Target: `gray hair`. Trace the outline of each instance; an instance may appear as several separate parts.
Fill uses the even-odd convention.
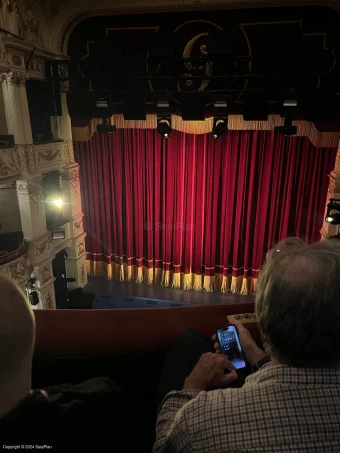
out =
[[[260,273],[257,286],[256,310],[265,348],[271,356],[279,361],[297,367],[315,367],[336,366],[340,364],[340,241],[325,241],[309,245],[297,238],[290,238],[279,244],[267,254],[266,261]]]

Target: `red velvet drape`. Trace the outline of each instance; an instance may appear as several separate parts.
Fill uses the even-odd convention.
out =
[[[246,292],[252,291],[266,251],[277,241],[289,235],[295,235],[314,241],[319,240],[327,194],[328,176],[334,166],[336,150],[315,148],[307,138],[299,137],[288,138],[269,131],[230,132],[215,142],[210,135],[191,135],[174,131],[167,142],[154,130],[119,129],[115,134],[94,134],[90,142],[75,142],[76,160],[80,164],[85,227],[87,232],[88,268],[93,275],[104,274],[109,278],[132,279],[176,287],[211,290],[216,289]]]

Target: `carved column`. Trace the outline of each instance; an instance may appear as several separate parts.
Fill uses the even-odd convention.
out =
[[[32,135],[26,90],[26,75],[21,73],[7,72],[2,74],[2,79],[4,99],[5,111],[7,123],[8,133],[14,135],[15,143],[19,145],[32,144]]]
[[[20,105],[22,122],[22,126],[24,133],[24,144],[33,144],[33,138],[30,118],[28,102],[26,88],[26,76],[19,76],[18,79],[18,96]]]
[[[327,210],[327,206],[331,198],[336,198],[336,199],[340,198],[340,142],[339,144],[336,159],[335,168],[329,176],[330,180],[326,205],[323,226],[321,230],[321,238],[322,240],[326,239],[331,236],[338,234],[340,229],[339,226],[330,224],[325,221]]]
[[[55,133],[59,133],[58,138],[64,140],[65,152],[67,164],[63,169],[63,185],[64,207],[64,217],[70,220],[72,241],[71,246],[66,249],[68,256],[66,259],[66,265],[67,277],[76,279],[75,283],[68,283],[68,288],[73,289],[83,287],[87,284],[85,239],[86,235],[83,228],[83,217],[80,188],[79,170],[79,166],[74,160],[74,153],[72,135],[71,121],[68,110],[67,101],[68,82],[62,82],[60,85],[61,90],[62,116],[57,117],[57,122],[54,120]]]
[[[71,220],[71,229],[72,245],[66,249],[68,256],[66,263],[67,277],[76,278],[76,282],[68,284],[69,289],[83,287],[87,284],[86,263],[86,258],[85,239],[86,235],[83,228],[83,216],[80,189],[79,167],[76,163],[69,163],[69,165],[64,167],[63,176],[63,190],[65,205],[64,216]],[[73,147],[68,150],[73,156]]]
[[[43,236],[47,235],[45,208],[41,175],[35,178],[17,181],[17,190],[20,213],[21,218],[22,230],[24,234],[24,238],[29,241],[34,241]]]

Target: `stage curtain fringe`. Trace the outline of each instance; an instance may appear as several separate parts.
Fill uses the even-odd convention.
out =
[[[91,276],[103,277],[109,280],[114,279],[122,281],[132,281],[136,283],[144,283],[150,285],[160,285],[168,288],[201,291],[210,292],[219,291],[224,292],[239,293],[243,295],[255,295],[257,279],[243,276],[235,277],[231,275],[225,276],[218,274],[214,276],[209,276],[193,274],[175,273],[172,271],[164,271],[159,268],[136,267],[135,265],[130,266],[113,263],[109,264],[99,261],[86,260],[87,274]]]

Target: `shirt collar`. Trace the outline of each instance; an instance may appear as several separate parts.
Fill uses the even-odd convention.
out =
[[[269,363],[257,372],[251,375],[246,379],[245,386],[250,385],[266,383],[272,381],[287,384],[301,384],[324,385],[326,384],[331,385],[339,385],[340,381],[340,368],[296,368],[285,365],[272,365]]]

